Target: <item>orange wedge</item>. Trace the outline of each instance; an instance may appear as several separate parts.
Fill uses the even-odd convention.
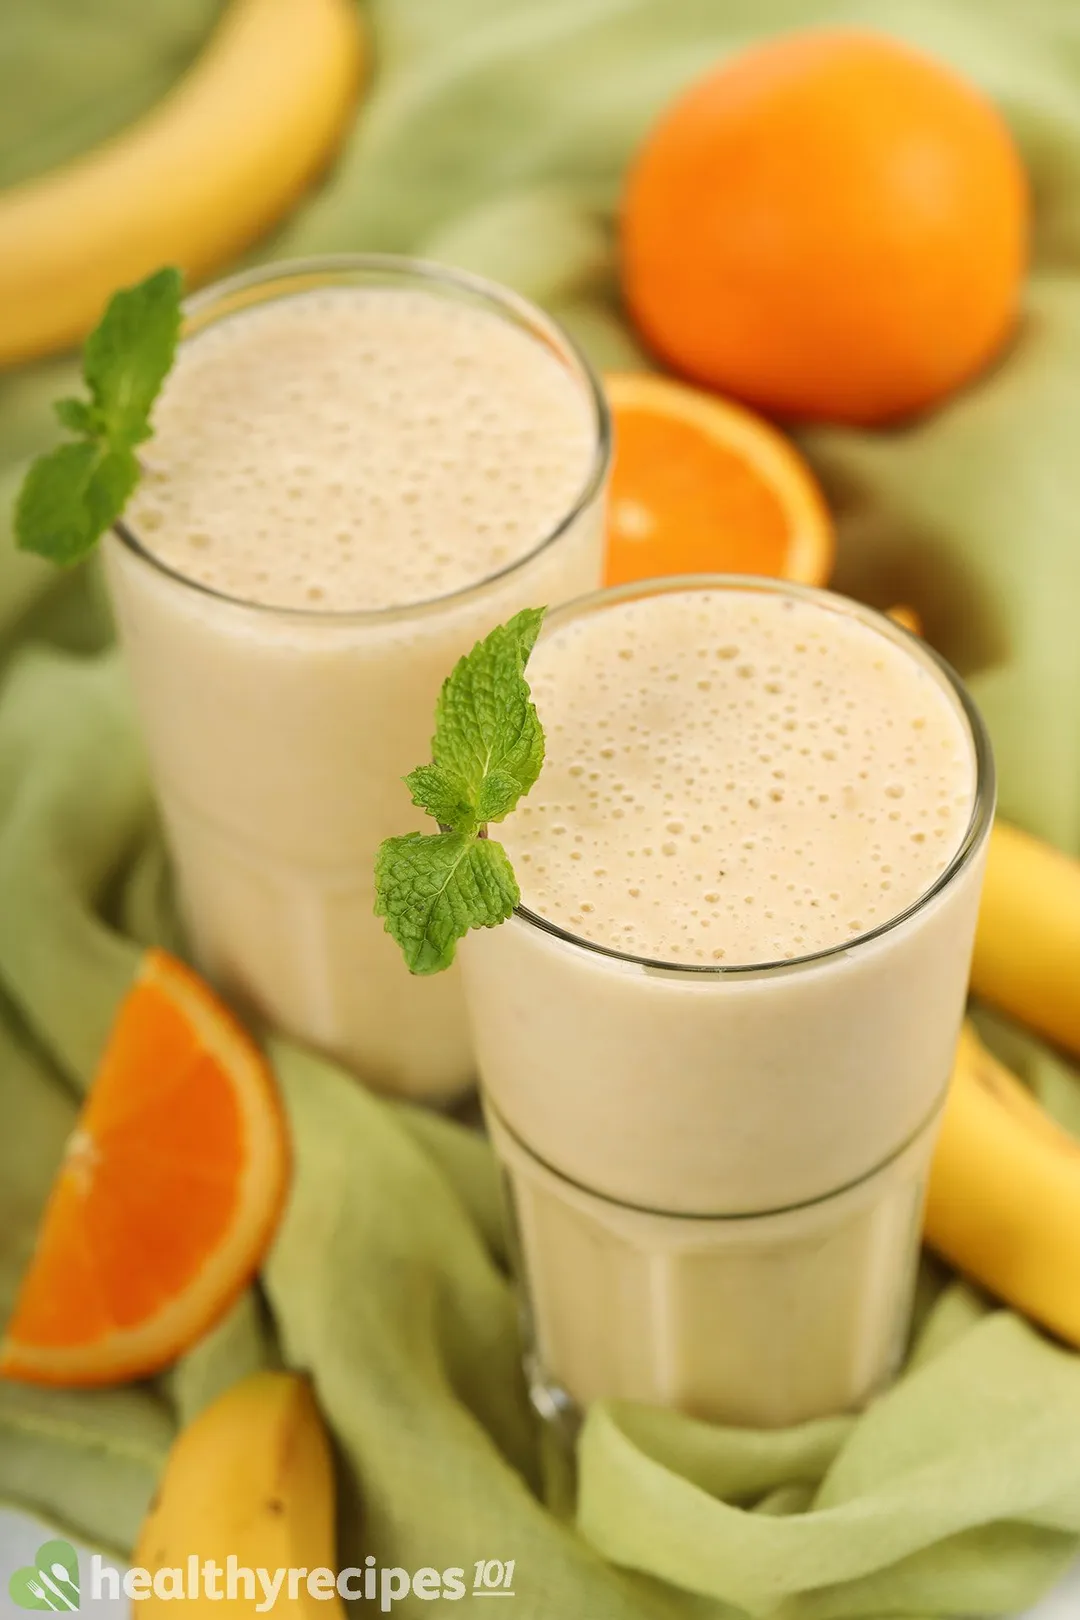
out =
[[[212,1326],[248,1283],[266,1250],[284,1202],[288,1164],[287,1135],[272,1076],[258,1048],[200,979],[165,952],[151,951],[122,1005],[91,1091],[70,1138],[43,1216],[34,1253],[0,1350],[0,1375],[32,1383],[72,1386],[103,1385],[145,1376],[170,1363]]]
[[[615,428],[615,452],[609,506],[606,582],[616,584],[672,574],[751,573],[822,586],[829,577],[835,552],[830,514],[812,472],[792,444],[763,419],[727,400],[655,375],[621,373],[604,378]]]

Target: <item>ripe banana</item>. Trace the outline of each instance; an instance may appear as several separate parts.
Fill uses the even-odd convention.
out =
[[[351,117],[364,54],[356,0],[232,0],[221,22],[196,63],[157,107],[123,133],[69,164],[0,193],[0,365],[24,360],[77,343],[91,329],[111,293],[164,263],[174,263],[196,279],[234,256],[280,218],[332,155]]]
[[[991,838],[972,967],[972,988],[976,994],[1075,1053],[1080,1054],[1080,863],[1012,826],[998,822]]]
[[[170,1452],[160,1490],[140,1533],[131,1563],[158,1577],[158,1589],[140,1601],[139,1612],[176,1607],[171,1598],[185,1595],[184,1613],[198,1613],[203,1607],[220,1615],[220,1602],[208,1594],[202,1568],[211,1559],[223,1574],[213,1578],[219,1600],[228,1597],[228,1614],[254,1614],[267,1595],[258,1572],[335,1570],[333,1474],[329,1444],[307,1381],[293,1374],[267,1371],[253,1374],[228,1390],[180,1433]],[[301,1580],[293,1592],[281,1588],[275,1606],[288,1615],[341,1620],[345,1610],[337,1595],[315,1598]],[[235,1571],[234,1591],[226,1589],[228,1569]],[[252,1571],[251,1589],[241,1571]]]
[[[888,616],[899,625],[914,635],[921,636],[923,632],[921,616],[918,614],[917,610],[906,604],[895,605],[895,606],[888,610]]]
[[[1011,825],[997,821],[991,835],[972,968],[972,988],[975,994],[1072,1052],[1080,1055],[1080,862]],[[917,635],[922,629],[918,614],[906,605],[892,608],[888,616]]]
[[[944,1258],[1005,1301],[1080,1348],[1080,1143],[1055,1124],[1021,1082],[982,1045],[972,1028],[964,1026],[931,1173],[925,1223],[926,1242]]]

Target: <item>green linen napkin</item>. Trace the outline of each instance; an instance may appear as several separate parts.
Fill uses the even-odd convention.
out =
[[[541,1505],[557,1483],[525,1402],[493,1164],[483,1141],[451,1121],[376,1100],[328,1064],[278,1041],[272,1049],[296,1144],[296,1184],[260,1283],[209,1338],[155,1384],[109,1392],[40,1392],[0,1382],[0,1497],[122,1556],[129,1550],[173,1432],[237,1376],[280,1359],[308,1370],[336,1442],[341,1491],[340,1560],[421,1567],[515,1558],[515,1612],[532,1620],[892,1620],[1013,1611],[1032,1601],[1080,1548],[1080,1360],[929,1267],[907,1375],[866,1413],[761,1435],[609,1402],[590,1411],[581,1443],[577,1517]],[[264,252],[373,248],[428,252],[499,276],[552,307],[603,365],[637,357],[615,301],[612,214],[627,154],[657,109],[689,77],[756,32],[825,19],[873,23],[930,46],[969,70],[1002,101],[1034,177],[1038,253],[1023,333],[992,375],[917,427],[875,435],[819,430],[805,440],[841,516],[840,585],[877,602],[914,601],[936,642],[969,674],[995,734],[1007,813],[1067,847],[1080,850],[1080,542],[1074,426],[1080,418],[1080,14],[1071,1],[879,0],[829,7],[800,0],[382,0],[371,7],[380,77],[336,172]],[[176,942],[168,879],[122,667],[113,651],[97,569],[62,578],[11,549],[5,522],[23,458],[52,435],[46,402],[65,388],[70,363],[55,361],[0,378],[0,1120],[0,1317],[11,1300],[60,1149],[141,945]],[[9,0],[0,30],[0,180],[31,172],[119,126],[183,67],[219,7],[202,0],[138,7],[129,0]],[[1062,1119],[1080,1130],[1080,1082],[1061,1061],[1024,1046],[1024,1069]],[[413,1597],[395,1606],[403,1617],[429,1612]]]

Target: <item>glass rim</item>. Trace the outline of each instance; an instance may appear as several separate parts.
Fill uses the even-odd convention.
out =
[[[950,1082],[948,1078],[928,1112],[900,1143],[868,1169],[821,1193],[786,1204],[759,1209],[724,1211],[673,1210],[646,1204],[637,1204],[592,1187],[563,1171],[528,1144],[500,1110],[486,1087],[481,1087],[483,1112],[493,1115],[498,1127],[528,1159],[560,1183],[591,1200],[632,1214],[672,1221],[736,1225],[779,1218],[827,1205],[857,1191],[890,1169],[937,1127],[948,1097]],[[511,1168],[503,1161],[504,1170]]]
[[[478,274],[419,257],[371,252],[333,254],[277,260],[211,283],[184,300],[185,328],[180,341],[191,341],[205,328],[253,304],[329,286],[414,284],[440,290],[442,296],[461,296],[519,327],[554,353],[583,387],[593,416],[594,438],[592,457],[584,483],[562,517],[529,550],[492,573],[441,595],[369,609],[341,609],[265,603],[211,586],[171,566],[143,544],[133,526],[118,518],[111,531],[125,548],[162,575],[202,595],[248,612],[310,623],[373,625],[400,622],[462,604],[534,562],[568,531],[600,493],[610,466],[613,440],[610,407],[597,374],[579,344],[558,322],[524,296]],[[266,299],[244,297],[266,289]]]
[[[771,976],[807,970],[876,942],[920,913],[969,866],[989,832],[995,808],[996,780],[992,748],[984,720],[960,676],[943,656],[917,635],[879,611],[833,591],[781,579],[735,574],[699,574],[671,576],[604,588],[560,605],[547,615],[540,638],[562,623],[625,601],[643,597],[699,591],[753,591],[813,602],[827,610],[855,618],[924,664],[955,701],[967,725],[972,742],[975,764],[975,786],[971,814],[961,841],[941,874],[903,910],[874,927],[835,944],[801,956],[753,963],[693,963],[643,956],[591,941],[543,917],[521,902],[514,908],[513,918],[579,950],[665,976],[704,978]]]

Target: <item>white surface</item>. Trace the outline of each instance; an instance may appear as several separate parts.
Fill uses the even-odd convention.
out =
[[[7,1578],[13,1570],[31,1561],[39,1544],[49,1533],[29,1519],[0,1509],[0,1616],[23,1617],[26,1613],[13,1604],[7,1593]],[[1080,1615],[1080,1563],[1069,1577],[1035,1607],[1017,1620],[1077,1620]],[[137,1607],[123,1599],[90,1601],[84,1593],[81,1607],[83,1612],[89,1609],[97,1616],[119,1617],[138,1612]],[[87,1568],[85,1560],[81,1566],[84,1581]],[[178,1607],[178,1615],[182,1617],[183,1609]]]

